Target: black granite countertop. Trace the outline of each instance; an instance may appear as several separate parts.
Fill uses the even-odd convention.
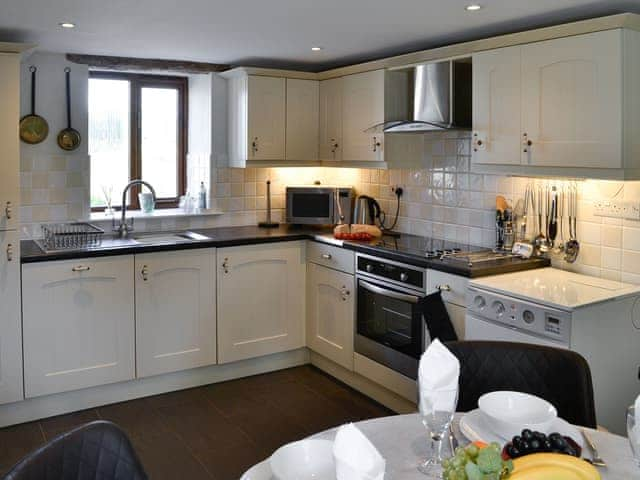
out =
[[[470,266],[466,262],[441,259],[440,256],[430,257],[426,252],[449,250],[469,251],[476,252],[489,249],[411,235],[402,235],[398,237],[387,236],[368,242],[339,241],[333,238],[331,229],[282,225],[273,229],[265,229],[254,226],[228,227],[205,229],[192,229],[191,231],[203,236],[207,239],[190,239],[174,243],[138,243],[129,239],[124,240],[111,236],[105,236],[101,246],[67,251],[43,252],[34,240],[21,241],[21,262],[26,263],[83,258],[216,247],[222,247],[301,240],[312,240],[337,246],[354,251],[389,259],[425,268],[429,268],[472,278],[544,267],[550,264],[549,259],[539,258],[525,260],[513,257],[484,262],[477,262]],[[140,233],[139,236],[167,234],[172,232],[153,233]]]

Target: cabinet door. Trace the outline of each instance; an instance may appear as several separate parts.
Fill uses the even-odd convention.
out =
[[[208,365],[216,364],[215,260],[215,250],[211,249],[178,251],[135,255],[136,323],[136,363],[137,377],[143,377]]]
[[[28,264],[23,265],[22,287],[23,291],[23,328],[25,397],[33,397],[133,379],[135,375],[134,360],[134,311],[133,256],[121,256],[96,259],[84,259]]]
[[[313,350],[348,369],[353,371],[354,335],[354,276],[311,263],[307,266],[307,346]]]
[[[384,70],[378,70],[363,73],[345,76],[343,80],[344,84],[343,97],[343,146],[342,159],[350,161],[383,161],[384,136],[380,131],[368,132],[367,130],[384,122]]]
[[[0,231],[0,367],[0,404],[14,402],[23,399],[22,339],[20,310],[20,249],[19,235],[17,231]]]
[[[305,252],[303,242],[282,243],[220,248],[217,255],[218,329],[218,362],[225,363],[290,350],[304,346],[305,288]]]
[[[521,46],[515,46],[473,54],[473,125],[472,162],[476,164],[520,164],[521,160],[521,98]]]
[[[319,82],[312,80],[286,79],[286,85],[287,89],[286,94],[286,159],[294,161],[318,161],[319,110]]]
[[[285,156],[285,104],[286,100],[285,79],[281,78],[258,76],[248,76],[248,155],[249,160],[283,160]]]
[[[533,43],[522,47],[523,111],[523,132],[533,144],[523,154],[523,164],[539,166],[610,168],[622,168],[621,142],[622,102],[622,34],[620,30],[611,30]]]
[[[16,54],[8,54],[0,53],[0,92],[0,103],[2,107],[0,111],[0,230],[18,229],[19,181],[19,140],[18,123],[20,116],[20,88],[19,84],[20,78],[20,56]]]
[[[319,93],[320,100],[319,113],[320,122],[319,131],[319,156],[320,160],[331,161],[338,161],[342,159],[342,124],[343,78],[325,80],[320,82]]]

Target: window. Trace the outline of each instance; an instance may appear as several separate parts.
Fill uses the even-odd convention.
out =
[[[104,72],[91,72],[89,82],[89,133],[88,146],[91,159],[91,209],[102,210],[110,197],[112,207],[121,207],[121,193],[126,184],[133,179],[143,179],[154,187],[158,198],[156,204],[157,208],[177,207],[179,197],[185,193],[187,116],[187,78]],[[138,197],[139,186],[130,190],[127,208],[139,209]]]

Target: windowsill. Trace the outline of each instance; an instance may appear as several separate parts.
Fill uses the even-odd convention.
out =
[[[164,218],[187,217],[210,216],[222,215],[223,212],[213,209],[197,209],[191,212],[186,212],[180,208],[172,208],[168,209],[157,209],[150,213],[145,213],[140,210],[129,210],[125,213],[127,218],[138,218],[143,219]],[[108,216],[103,212],[91,212],[89,219],[92,221],[98,221],[111,220],[112,216]],[[117,211],[114,214],[115,219],[121,217],[121,211]]]

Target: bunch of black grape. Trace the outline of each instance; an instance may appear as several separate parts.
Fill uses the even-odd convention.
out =
[[[512,441],[505,446],[505,452],[510,458],[514,459],[526,455],[534,453],[549,452],[565,454],[577,457],[580,457],[580,448],[571,438],[562,436],[560,433],[551,433],[548,436],[541,432],[524,429],[520,436],[513,437]]]

